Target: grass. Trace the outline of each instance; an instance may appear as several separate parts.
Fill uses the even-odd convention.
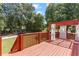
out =
[[[9,53],[13,45],[16,38],[10,38],[8,39],[4,39],[2,42],[2,52],[5,53]]]

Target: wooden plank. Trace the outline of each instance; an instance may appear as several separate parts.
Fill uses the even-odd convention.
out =
[[[56,50],[55,45],[52,45],[47,43],[46,45],[46,49],[44,49],[44,53],[42,50],[41,53],[40,52],[39,56],[48,56],[55,48]]]
[[[57,56],[63,56],[64,49],[60,47],[59,48],[56,54],[54,55]]]

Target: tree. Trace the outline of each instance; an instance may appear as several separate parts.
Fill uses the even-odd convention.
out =
[[[4,3],[3,5],[3,9],[6,16],[6,26],[7,24],[6,28],[8,28],[11,33],[24,32],[31,32],[42,31],[42,30],[44,26],[44,17],[40,14],[35,14],[34,12],[35,8],[31,5],[33,4],[27,4],[29,3],[26,4],[22,3],[18,4],[14,3],[8,4],[9,3]]]
[[[33,14],[31,19],[28,21],[27,26],[27,31],[30,32],[38,32],[43,30],[45,25],[44,22],[44,18],[40,13],[38,14]]]
[[[54,10],[55,12],[54,8],[54,4],[49,4],[46,10],[45,17],[47,22],[50,21],[48,22],[54,21]]]
[[[4,9],[7,19],[6,23],[7,21],[7,26],[9,27],[6,27],[10,29],[10,32],[21,31],[22,31],[22,29],[26,27],[27,30],[26,24],[28,23],[28,20],[30,20],[32,16],[33,10],[34,12],[34,6],[33,8],[32,4],[18,4],[14,3],[16,4],[12,3],[14,4],[4,4]]]
[[[40,13],[35,15],[34,16],[33,26],[33,28],[34,26],[33,31],[42,31],[43,30],[45,26],[44,22],[44,18]]]
[[[12,34],[18,33],[29,32],[33,32],[42,31],[43,30],[45,26],[44,21],[45,20],[43,15],[39,14],[35,14],[34,10],[36,9],[31,5],[33,4],[30,4],[26,3],[28,4],[20,3],[3,3],[5,4],[1,4],[0,7],[0,15],[1,13],[0,18],[0,29],[1,27],[0,31],[2,32],[3,30],[3,34],[5,31],[5,35],[7,33],[14,33]]]
[[[3,30],[5,26],[5,16],[3,12],[3,7],[1,3],[0,6],[0,35]]]
[[[60,4],[49,4],[49,5],[46,10],[46,20],[48,20],[48,22],[55,22],[64,21],[68,20],[79,19],[78,15],[79,17],[79,12],[78,14],[79,10],[79,4],[73,3],[62,3],[64,4],[58,3]],[[51,16],[51,17],[50,18],[50,16]]]

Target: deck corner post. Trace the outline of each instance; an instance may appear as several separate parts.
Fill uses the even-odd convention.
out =
[[[0,35],[0,56],[2,56],[2,37]]]
[[[48,38],[50,42],[51,40],[51,34],[52,33],[48,32]]]
[[[48,25],[48,40],[51,41],[51,21]]]
[[[19,45],[20,51],[23,50],[23,34],[19,34]]]
[[[38,32],[38,43],[40,43],[40,32]]]

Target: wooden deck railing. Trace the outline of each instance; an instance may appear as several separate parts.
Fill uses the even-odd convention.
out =
[[[50,37],[50,33],[46,32],[35,32],[37,33],[32,33],[20,34],[18,35],[15,42],[14,43],[12,48],[11,49],[10,53],[17,52],[15,51],[20,51],[28,47],[32,46],[36,44],[40,44],[38,43],[45,41],[50,40],[49,35]],[[0,55],[2,55],[2,39],[0,35]],[[74,48],[76,49],[72,49],[72,51],[75,51],[79,49],[79,48]],[[56,33],[56,37],[58,38],[59,37],[59,33]],[[78,47],[79,45],[79,44],[74,44],[73,47],[75,46]],[[76,54],[74,52],[71,53]]]
[[[49,35],[50,37],[50,33],[46,32],[37,32],[35,33],[30,33],[22,34],[18,35],[18,36],[10,52],[13,53],[11,52],[19,51],[23,50],[23,49],[34,45],[39,43],[43,41],[50,40]],[[56,37],[59,38],[59,34],[60,33],[56,32]],[[67,36],[67,38],[71,36],[71,34],[68,33],[66,34],[70,36]],[[74,39],[72,35],[71,39],[73,38]]]
[[[70,39],[75,40],[75,33],[66,33],[66,36],[68,40]],[[55,34],[56,38],[59,38],[59,32],[56,32],[56,36]]]
[[[44,41],[48,40],[49,36],[48,37],[48,32],[35,32],[37,33],[32,33],[22,34],[18,35],[18,36],[10,52],[10,53],[22,50],[25,48],[32,46],[41,42]]]

